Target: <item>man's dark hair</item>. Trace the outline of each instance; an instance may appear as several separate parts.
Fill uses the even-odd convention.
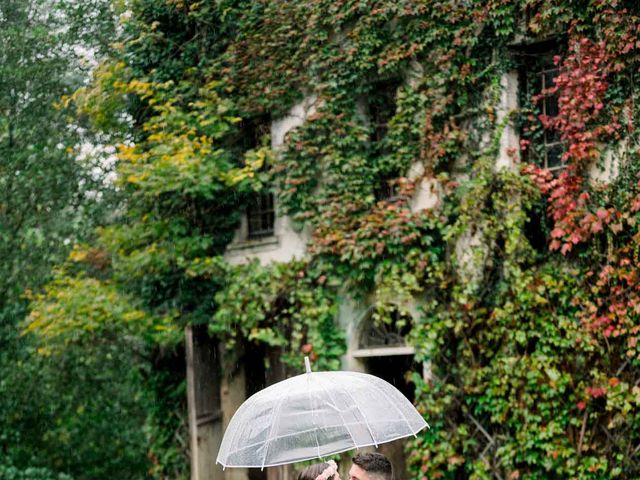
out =
[[[368,474],[372,474],[384,480],[392,480],[393,474],[392,466],[389,460],[383,455],[379,453],[360,453],[351,459],[354,464],[366,471]]]

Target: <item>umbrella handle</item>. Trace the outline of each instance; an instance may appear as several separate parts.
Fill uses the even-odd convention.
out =
[[[312,373],[310,365],[309,357],[305,355],[304,360],[306,373],[310,374],[311,373]]]

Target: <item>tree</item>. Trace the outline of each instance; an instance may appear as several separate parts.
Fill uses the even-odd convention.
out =
[[[109,151],[100,147],[105,135],[97,136],[65,107],[63,100],[86,82],[94,57],[109,49],[105,42],[112,39],[114,21],[110,1],[58,2],[47,0],[8,0],[0,3],[0,259],[0,445],[0,472],[10,478],[46,478],[48,472],[63,471],[77,478],[112,478],[118,474],[130,479],[146,475],[149,465],[144,424],[149,414],[151,395],[141,387],[140,377],[148,362],[143,356],[142,339],[130,335],[105,343],[104,338],[66,346],[51,354],[38,350],[31,337],[20,335],[30,300],[37,303],[35,293],[56,276],[52,267],[62,265],[74,244],[93,236],[96,225],[104,222],[104,213],[112,209],[113,186],[104,180],[109,171]],[[109,286],[94,285],[95,297],[109,298]],[[69,292],[71,286],[58,282],[58,292]],[[91,285],[85,282],[76,292],[88,293]]]
[[[80,156],[80,149],[91,140],[80,125],[68,122],[68,112],[59,106],[62,96],[68,95],[81,85],[87,75],[74,52],[75,45],[68,38],[68,18],[58,4],[48,0],[7,0],[0,6],[0,256],[3,260],[0,266],[0,328],[7,336],[24,314],[26,302],[22,296],[26,288],[37,289],[46,281],[53,266],[62,262],[74,242],[91,232],[96,217],[92,212],[98,207],[94,199],[106,186],[95,157]]]

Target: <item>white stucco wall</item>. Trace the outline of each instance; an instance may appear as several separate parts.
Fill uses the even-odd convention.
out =
[[[498,125],[502,125],[506,119],[507,122],[502,132],[499,143],[499,151],[496,163],[496,169],[511,168],[520,160],[520,156],[519,135],[512,119],[508,118],[512,113],[519,108],[518,93],[518,75],[516,71],[503,74],[500,81],[500,96],[499,103],[496,110],[496,119]]]
[[[236,233],[236,239],[228,246],[224,256],[225,260],[234,265],[246,263],[256,257],[263,266],[273,262],[286,262],[296,258],[302,258],[305,254],[309,235],[304,231],[295,231],[288,216],[277,217],[274,226],[274,235],[260,239],[242,240],[243,236],[242,231],[246,231],[246,219],[243,219],[241,226]]]
[[[463,233],[456,243],[455,249],[455,253],[457,261],[457,273],[464,282],[467,287],[467,292],[472,292],[479,286],[483,276],[484,267],[488,258],[490,247],[486,242],[481,230],[470,227],[467,231]]]
[[[351,371],[364,372],[366,367],[362,359],[354,357],[353,353],[358,350],[359,346],[360,335],[359,335],[362,323],[367,317],[370,310],[369,306],[362,302],[357,302],[346,295],[339,304],[338,317],[338,325],[344,330],[347,349],[346,353],[342,359],[342,370]]]
[[[521,158],[518,132],[511,117],[513,113],[519,108],[518,93],[518,76],[517,71],[504,73],[500,80],[500,88],[498,102],[496,106],[496,125],[503,127],[499,139],[498,154],[494,164],[496,170],[516,168]],[[470,294],[480,286],[483,276],[483,272],[488,260],[491,247],[488,243],[482,230],[476,225],[471,224],[466,231],[458,239],[455,246],[455,253],[457,261],[457,273],[464,281]]]
[[[280,149],[284,145],[286,134],[295,128],[303,124],[306,119],[311,115],[316,112],[316,107],[318,100],[317,95],[311,95],[306,97],[301,101],[293,106],[289,111],[287,115],[279,119],[274,120],[271,125],[271,145],[274,150]]]
[[[416,183],[415,191],[412,197],[409,201],[409,205],[412,212],[416,212],[428,209],[433,209],[439,207],[440,199],[442,193],[440,183],[434,177],[428,177],[424,175],[424,168],[421,162],[415,162],[411,167],[407,177]]]
[[[624,156],[624,150],[627,146],[623,145],[615,150],[609,148],[602,154],[603,156],[599,162],[597,161],[590,165],[587,173],[590,180],[594,183],[606,184],[612,182],[617,177],[619,170],[619,163]]]

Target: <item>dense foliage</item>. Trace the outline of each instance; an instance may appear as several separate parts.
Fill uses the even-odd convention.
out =
[[[33,304],[30,327],[46,351],[87,328],[106,336],[112,326],[132,326],[152,345],[175,342],[172,329],[187,323],[209,323],[211,332],[230,348],[257,343],[282,351],[286,362],[305,351],[324,367],[334,368],[345,346],[335,320],[338,302],[349,296],[373,299],[376,322],[393,322],[418,299],[423,308],[410,333],[419,360],[432,364],[433,378],[415,376],[417,403],[434,427],[412,442],[409,467],[413,478],[637,478],[640,472],[636,459],[640,440],[637,344],[640,325],[638,253],[640,198],[634,77],[640,52],[640,11],[635,1],[456,1],[324,0],[191,2],[179,0],[138,0],[124,3],[119,37],[110,56],[96,71],[93,83],[67,100],[118,140],[118,187],[127,200],[114,224],[100,230],[93,255],[107,259],[98,270],[82,257],[83,268],[65,270]],[[283,264],[228,266],[221,257],[251,196],[274,185],[279,209],[312,233],[307,258]],[[551,37],[556,45],[557,80],[543,91],[527,92],[520,109],[499,112],[504,74],[527,67],[527,46]],[[313,99],[314,112],[286,137],[286,147],[273,153],[256,134],[256,124],[281,117],[300,98]],[[564,149],[564,170],[553,173],[530,163],[544,133],[556,132]],[[99,288],[118,300],[76,323],[67,308],[84,288]],[[522,125],[522,150],[503,151],[501,140],[511,121]],[[439,199],[434,209],[414,211],[411,200],[426,183]],[[591,171],[616,165],[609,182],[590,181]],[[174,455],[151,471],[160,478],[177,466]],[[557,97],[558,116],[546,115],[542,105]],[[510,157],[509,167],[497,168],[496,159]],[[179,427],[169,424],[156,431],[166,433]]]
[[[23,470],[13,467],[0,466],[0,478],[7,480],[69,480],[72,478],[63,474],[55,474],[45,469],[29,468]]]
[[[53,9],[47,1],[14,1],[8,0],[0,5],[0,46],[2,51],[0,59],[0,253],[0,338],[9,335],[16,319],[24,314],[26,302],[21,298],[26,288],[38,288],[46,280],[52,267],[62,262],[74,242],[93,228],[94,210],[98,207],[85,196],[86,191],[100,191],[101,173],[92,156],[76,160],[76,150],[84,140],[81,125],[68,125],[68,112],[56,107],[62,95],[69,94],[81,85],[83,70],[78,57],[70,54],[71,44],[64,31],[68,17],[61,8]]]
[[[99,39],[110,37],[115,27],[108,2],[53,2],[46,0],[6,0],[0,4],[0,479],[57,479],[110,477],[120,473],[133,478],[146,470],[143,426],[151,406],[131,369],[132,354],[124,346],[131,342],[124,340],[96,346],[90,341],[53,351],[37,350],[41,345],[28,335],[21,335],[32,292],[38,291],[55,276],[52,267],[62,264],[76,242],[94,238],[93,228],[103,221],[112,204],[112,190],[105,181],[109,173],[108,150],[99,148],[101,134],[95,135],[81,119],[76,119],[61,103],[62,95],[70,95],[87,80],[93,57],[109,50]],[[87,285],[78,285],[77,294]]]

